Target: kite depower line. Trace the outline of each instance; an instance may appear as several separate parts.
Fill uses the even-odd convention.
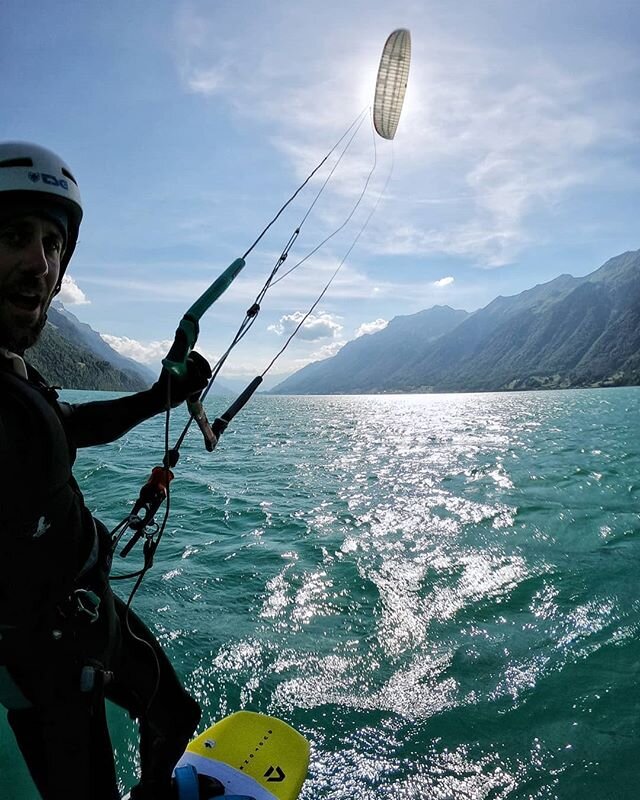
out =
[[[257,376],[225,411],[210,424],[205,413],[203,402],[228,356],[253,325],[265,295],[269,289],[300,266],[348,224],[364,197],[377,162],[375,139],[373,164],[355,204],[341,225],[283,274],[278,275],[306,221],[370,111],[369,107],[363,110],[281,207],[240,258],[235,259],[189,308],[178,325],[173,343],[162,363],[166,372],[179,379],[186,374],[187,360],[197,341],[202,317],[219,297],[226,291],[245,266],[246,260],[287,208],[333,155],[337,153],[336,161],[286,244],[252,305],[247,312],[230,344],[213,367],[209,384],[200,395],[188,400],[189,420],[174,446],[170,448],[169,429],[171,402],[171,380],[167,381],[167,400],[165,410],[164,456],[162,465],[154,467],[148,480],[142,487],[131,512],[111,531],[113,552],[128,532],[132,535],[119,554],[126,557],[136,543],[143,539],[144,564],[140,570],[123,575],[112,576],[114,580],[137,578],[129,597],[129,606],[145,574],[150,568],[167,523],[170,507],[170,483],[174,476],[172,470],[178,462],[180,446],[194,420],[204,436],[206,450],[213,450],[222,434],[236,414],[245,406],[275,362],[282,354],[324,296],[365,229],[386,190],[391,172],[382,191],[341,261],[314,302],[302,317],[284,345],[261,374]],[[384,139],[393,140],[398,127],[408,79],[411,55],[410,32],[405,29],[397,29],[387,38],[380,61],[376,81],[372,117],[374,131]],[[159,524],[155,517],[164,501],[165,508],[162,520]]]

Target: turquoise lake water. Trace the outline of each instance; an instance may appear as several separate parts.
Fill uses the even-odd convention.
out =
[[[597,800],[636,798],[640,759],[640,434],[640,388],[556,392],[429,396],[255,397],[229,429],[216,452],[208,455],[195,431],[186,441],[172,487],[172,513],[155,565],[136,597],[135,608],[159,635],[190,690],[199,698],[207,722],[244,707],[280,716],[304,733],[312,744],[311,769],[302,800],[586,798]],[[115,444],[81,452],[75,471],[90,508],[111,527],[126,514],[149,470],[162,458],[163,421],[148,421]],[[30,800],[35,797],[4,720],[0,725],[0,797]],[[136,741],[134,724],[113,708],[109,716],[124,787],[134,781]],[[66,392],[66,400],[97,399],[98,393]],[[218,398],[209,404],[210,418],[225,408]],[[177,436],[184,414],[176,411],[172,429]]]

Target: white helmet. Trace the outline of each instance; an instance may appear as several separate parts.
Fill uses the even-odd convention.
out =
[[[25,142],[1,142],[0,147],[0,208],[36,204],[40,200],[54,207],[59,206],[65,211],[67,219],[67,241],[61,262],[60,281],[75,248],[83,212],[78,185],[68,166],[53,152],[37,145]]]

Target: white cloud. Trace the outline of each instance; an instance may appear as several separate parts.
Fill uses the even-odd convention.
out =
[[[188,87],[191,92],[210,96],[219,92],[225,88],[226,79],[221,69],[210,68],[212,69],[195,69],[188,74],[185,78]]]
[[[102,333],[101,336],[106,343],[119,353],[123,355],[131,358],[141,363],[155,364],[161,361],[166,355],[172,344],[172,340],[153,341],[145,343],[123,336],[116,336]]]
[[[323,360],[332,357],[338,353],[346,343],[343,339],[323,346],[318,350],[311,354],[306,363],[309,363],[313,361]]]
[[[597,193],[601,185],[610,190],[612,178],[629,159],[620,156],[618,145],[636,141],[636,105],[624,101],[624,94],[602,89],[629,80],[639,62],[632,48],[613,49],[606,38],[586,39],[580,46],[556,47],[554,40],[503,38],[499,24],[477,32],[476,23],[489,18],[483,13],[460,28],[457,14],[423,12],[413,14],[414,55],[403,117],[399,126],[391,190],[395,198],[374,216],[378,229],[369,231],[360,246],[389,255],[438,253],[463,258],[487,269],[512,264],[523,250],[544,238],[549,217],[569,194],[584,186]],[[366,103],[370,104],[385,17],[374,4],[360,20],[355,41],[349,25],[335,25],[329,40],[317,37],[317,18],[302,4],[273,11],[267,28],[258,15],[244,21],[239,35],[235,15],[220,15],[204,0],[189,0],[178,14],[176,32],[179,72],[188,91],[222,94],[236,115],[251,119],[257,134],[270,141],[299,178],[307,174]],[[326,192],[334,209],[358,190],[373,153],[365,127],[337,171]],[[383,181],[390,158],[387,143],[378,142],[379,178]],[[316,217],[330,213],[320,206],[313,211]],[[253,42],[249,50],[238,46],[239,40]],[[377,193],[372,183],[369,199]]]
[[[568,69],[550,56],[512,60],[510,53],[489,49],[461,52],[454,63],[455,45],[444,41],[432,63],[418,64],[409,87],[422,86],[410,124],[401,129],[403,149],[394,178],[394,202],[385,206],[385,224],[369,242],[371,249],[391,254],[441,253],[473,259],[478,266],[493,268],[513,262],[524,248],[545,234],[537,231],[543,217],[553,212],[569,192],[581,186],[599,184],[598,170],[607,158],[607,148],[598,148],[621,140],[621,129],[629,126],[629,114],[622,108],[615,108],[615,101],[592,101],[593,90],[605,75]],[[425,218],[424,204],[429,204],[429,216]],[[420,186],[429,186],[428,196]]]
[[[170,302],[191,302],[205,291],[211,282],[194,279],[187,280],[180,278],[162,281],[143,280],[124,277],[89,276],[85,278],[83,282],[96,286],[119,290],[121,302],[128,302],[139,303],[140,294],[144,293],[145,297],[152,297],[156,300]]]
[[[435,281],[434,282],[434,286],[439,288],[448,286],[454,283],[455,278],[451,276],[447,276]]]
[[[363,335],[374,333],[383,330],[388,324],[387,320],[380,318],[370,322],[361,324],[357,330],[355,336],[357,338]]]
[[[382,281],[379,276],[371,279],[361,268],[352,265],[347,261],[343,266],[332,284],[327,297],[327,302],[360,301],[390,298],[396,301],[415,301],[417,297],[428,297],[433,285],[430,281]],[[335,270],[339,260],[326,253],[319,252],[283,281],[270,288],[262,305],[274,311],[285,311],[293,307],[311,305]],[[155,301],[174,303],[178,301],[188,305],[210,285],[209,281],[179,278],[156,281],[146,281],[124,277],[88,276],[82,281],[92,286],[118,290],[120,303],[139,303],[140,294]],[[244,312],[254,299],[271,267],[266,258],[263,263],[254,264],[254,275],[248,273],[237,278],[224,295],[225,303],[239,304],[238,313]],[[199,272],[203,265],[196,264]]]
[[[194,4],[181,4],[176,19],[176,31],[175,54],[178,70],[184,85],[189,92],[210,96],[230,87],[226,75],[227,70],[221,57],[224,45],[220,46],[221,40],[218,36],[216,48],[211,48],[211,24],[204,14],[199,13]],[[204,55],[214,53],[213,59]]]
[[[281,375],[286,375],[291,374],[301,369],[311,363],[324,360],[332,357],[338,353],[346,344],[346,340],[337,340],[337,341],[327,344],[315,350],[307,356],[292,358],[285,364],[281,364]]]
[[[84,293],[71,277],[65,274],[62,282],[61,289],[57,297],[64,305],[85,305],[91,303]]]
[[[630,110],[596,90],[599,86],[615,82],[616,69],[624,71],[608,53],[596,53],[591,65],[587,49],[575,55],[582,59],[580,70],[559,51],[538,51],[532,46],[510,50],[485,39],[470,47],[445,18],[427,28],[418,15],[415,21],[416,50],[403,118],[400,123],[392,189],[397,198],[414,198],[416,202],[388,203],[377,233],[366,236],[371,250],[391,254],[443,253],[474,260],[479,267],[498,267],[513,262],[524,248],[540,238],[535,226],[575,187],[598,183],[596,163],[603,165],[608,158],[606,145],[618,142],[630,131]],[[272,42],[288,40],[288,48],[266,48],[265,31],[251,30],[257,46],[248,63],[241,64],[230,50],[211,49],[208,41],[217,20],[203,3],[190,4],[190,23],[182,33],[189,46],[190,58],[203,65],[190,72],[192,84],[201,73],[217,90],[225,72],[236,111],[276,125],[268,135],[299,176],[305,175],[334,140],[335,132],[345,129],[369,94],[381,44],[376,23],[364,26],[358,42],[345,47],[341,31],[336,32],[329,53],[303,35],[309,21],[301,8],[298,14],[289,8],[288,19],[276,15],[269,33]],[[372,153],[365,135],[340,166],[328,189],[332,198],[356,193]],[[304,47],[304,71],[292,71],[290,65]],[[385,150],[379,145],[381,173],[385,172]],[[429,222],[424,219],[424,202],[431,203]],[[298,35],[290,38],[290,28],[298,25]],[[421,198],[427,185],[432,197]]]
[[[300,340],[315,341],[328,338],[336,338],[342,330],[343,326],[334,319],[332,315],[324,312],[317,314],[311,314],[302,325],[296,335]],[[300,311],[282,316],[278,323],[268,326],[268,330],[272,331],[281,336],[289,336],[304,319],[305,313]]]

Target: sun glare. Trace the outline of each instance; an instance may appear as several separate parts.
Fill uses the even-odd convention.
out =
[[[358,108],[362,109],[367,106],[373,107],[377,73],[377,63],[367,58],[367,61],[362,63],[356,74],[360,76],[357,94],[358,102]]]

